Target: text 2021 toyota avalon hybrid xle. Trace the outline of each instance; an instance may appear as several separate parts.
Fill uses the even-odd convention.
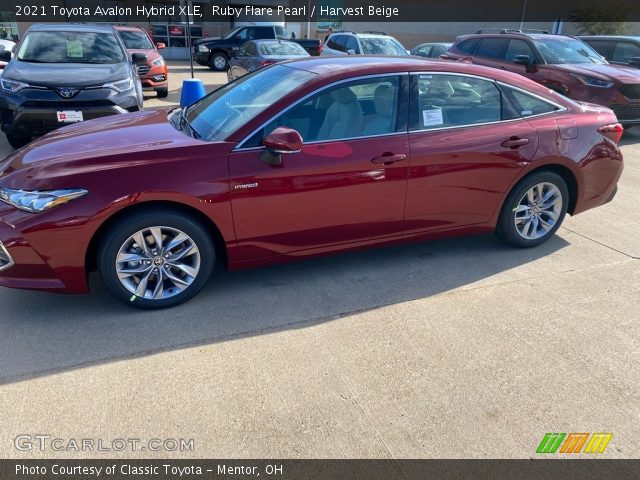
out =
[[[77,124],[52,132],[6,158],[0,166],[0,286],[74,293],[88,292],[87,273],[97,267],[108,289],[120,300],[141,308],[167,307],[187,300],[203,288],[217,258],[230,270],[404,240],[495,231],[501,239],[519,247],[533,247],[551,238],[567,213],[574,215],[611,200],[624,165],[617,145],[623,130],[609,108],[573,101],[519,75],[475,65],[408,58],[381,58],[359,56],[292,61],[258,70],[220,88],[187,108],[120,115]]]

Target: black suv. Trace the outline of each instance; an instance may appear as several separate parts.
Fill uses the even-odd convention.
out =
[[[5,68],[0,80],[0,122],[9,142],[15,149],[28,143],[32,137],[75,122],[142,109],[143,95],[137,71],[122,42],[111,26],[72,24],[35,24],[28,31],[18,46],[16,55]]]

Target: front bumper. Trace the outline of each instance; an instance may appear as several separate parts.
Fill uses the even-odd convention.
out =
[[[141,84],[144,90],[168,88],[168,71],[166,65],[162,66],[154,66],[148,64],[147,67],[151,67],[147,72],[140,76]]]
[[[6,133],[24,136],[38,136],[70,123],[58,122],[56,111],[82,111],[84,120],[88,120],[116,114],[125,113],[140,109],[136,87],[128,91],[118,92],[105,88],[80,90],[76,95],[69,99],[62,98],[54,90],[29,88],[16,93],[3,92],[0,96],[0,128]]]
[[[207,66],[209,63],[209,57],[210,53],[209,51],[205,52],[201,52],[199,51],[193,54],[193,60],[200,65]]]

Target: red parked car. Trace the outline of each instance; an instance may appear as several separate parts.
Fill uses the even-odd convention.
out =
[[[154,44],[150,36],[145,30],[138,26],[132,26],[118,25],[114,27],[118,33],[126,47],[128,52],[132,54],[136,53],[146,56],[146,60],[141,62],[136,62],[138,73],[143,89],[149,91],[154,90],[159,98],[164,98],[168,96],[168,68],[164,59],[158,50],[165,48],[165,43],[160,43]]]
[[[444,59],[471,61],[476,64],[507,70],[520,74],[573,99],[607,106],[615,112],[619,121],[625,126],[640,124],[640,70],[629,67],[611,65],[591,47],[577,38],[567,36],[535,33],[528,34],[505,30],[500,33],[466,35],[459,37],[449,51],[440,56]]]
[[[76,124],[48,134],[0,162],[0,285],[11,287],[74,293],[88,292],[87,273],[97,267],[108,289],[119,299],[136,307],[155,308],[175,305],[195,295],[206,282],[217,259],[231,270],[399,241],[495,231],[499,237],[518,247],[533,247],[551,238],[567,213],[577,214],[611,200],[624,165],[617,143],[623,131],[612,111],[604,107],[574,102],[516,74],[468,64],[411,58],[347,56],[285,62],[255,71],[220,88],[187,108],[134,113]]]

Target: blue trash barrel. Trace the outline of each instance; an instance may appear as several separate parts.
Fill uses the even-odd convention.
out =
[[[206,95],[205,89],[202,80],[198,79],[184,79],[181,93],[180,106],[184,107],[200,99]]]

